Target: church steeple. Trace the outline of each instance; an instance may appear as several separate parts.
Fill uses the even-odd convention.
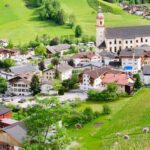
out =
[[[104,16],[102,10],[103,9],[99,6],[97,15],[96,20],[96,25],[99,27],[104,27],[105,23],[104,25]]]
[[[101,7],[99,7],[98,12],[96,18],[96,46],[98,47],[104,42],[105,38],[105,22],[104,15],[102,11]]]

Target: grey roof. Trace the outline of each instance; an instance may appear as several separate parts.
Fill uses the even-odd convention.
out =
[[[126,27],[120,27],[106,28],[106,38],[111,39],[117,38],[126,39],[131,39],[137,37],[145,37],[150,36],[150,26],[130,26]]]
[[[68,70],[72,70],[73,69],[70,65],[63,63],[65,64],[60,64],[57,66],[57,70],[60,72],[64,72]]]
[[[20,66],[10,67],[10,71],[15,74],[22,74],[30,72],[35,72],[37,70],[36,67],[35,67],[31,64],[28,64]]]
[[[7,127],[1,129],[3,130],[3,131],[10,135],[19,142],[22,143],[26,136],[27,132],[23,123],[21,122],[17,122],[19,123],[16,123]]]
[[[66,50],[70,48],[70,45],[68,44],[60,44],[58,45],[52,46],[48,46],[46,47],[48,51],[52,53],[53,54],[58,53],[56,52],[61,52],[62,50]]]
[[[95,62],[91,62],[83,63],[83,67],[89,66],[93,66],[99,68],[103,67],[102,66],[102,63],[97,61],[93,61]]]
[[[104,57],[115,58],[117,57],[117,54],[110,52],[103,50],[105,51],[100,52],[100,56]]]
[[[0,107],[0,115],[7,113],[11,111],[11,109],[4,107]]]
[[[150,46],[148,45],[143,45],[140,47],[133,48],[136,50],[142,49],[142,50],[146,51],[150,51]]]
[[[137,50],[133,49],[124,49],[126,50],[122,50],[119,55],[121,56],[119,57],[132,57],[130,56],[134,57],[132,56],[139,57],[140,57],[144,55],[144,50],[142,49]]]
[[[150,66],[146,65],[147,66],[143,66],[143,74],[146,75],[150,75]]]

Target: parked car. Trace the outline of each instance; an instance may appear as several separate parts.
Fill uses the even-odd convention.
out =
[[[21,99],[17,102],[19,103],[23,103],[27,100],[25,99]]]

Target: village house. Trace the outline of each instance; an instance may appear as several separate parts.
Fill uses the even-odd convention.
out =
[[[136,26],[120,27],[106,28],[105,25],[105,19],[103,14],[101,10],[99,10],[96,20],[96,46],[100,49],[101,49],[101,45],[106,45],[105,50],[116,53],[124,49],[136,47],[142,46],[141,45],[150,43],[150,26]],[[102,49],[104,49],[103,47]]]
[[[9,118],[13,117],[12,116],[12,110],[8,108],[4,107],[0,107],[0,119]]]
[[[53,81],[51,80],[42,80],[41,83],[41,94],[48,95],[58,94],[56,93],[58,92],[54,91],[53,86]]]
[[[69,65],[65,63],[60,63],[62,64],[58,64],[55,68],[49,69],[44,70],[43,74],[43,78],[46,80],[50,80],[55,78],[56,77],[56,73],[58,73],[58,75],[61,81],[62,79],[62,81],[65,80],[70,79],[72,75],[72,71],[74,69]]]
[[[150,53],[149,49],[145,47],[146,48],[142,47],[137,47],[139,48],[127,49],[121,51],[119,56],[120,56],[121,61],[122,69],[126,71],[134,74],[139,72],[139,70],[140,72],[142,68],[145,64],[146,65],[150,64]]]
[[[150,66],[146,65],[144,66],[143,67],[143,83],[146,85],[150,85]]]
[[[26,96],[31,95],[30,89],[30,85],[32,76],[32,74],[25,74],[23,75],[19,75],[12,78],[8,80],[8,93],[14,95],[19,95]]]
[[[50,58],[51,56],[56,54],[59,53],[61,57],[62,55],[63,57],[63,53],[68,50],[70,49],[70,45],[68,44],[58,44],[60,45],[49,46],[45,47],[47,48],[47,53]]]
[[[5,70],[0,70],[0,77],[4,78],[4,79],[8,80],[14,77],[14,74],[9,72],[3,71]]]
[[[18,55],[19,53],[16,49],[12,49],[0,48],[0,59],[4,59],[13,57]]]
[[[84,72],[79,75],[80,83],[80,89],[86,91],[90,89],[94,89],[102,91],[102,90],[106,89],[108,84],[111,83],[116,83],[118,87],[118,92],[125,92],[130,93],[132,90],[134,81],[124,72],[111,69],[111,68],[106,67],[104,68],[92,70],[88,70],[90,69],[84,71]]]
[[[102,81],[103,88],[106,89],[108,84],[113,83],[115,83],[117,86],[117,92],[122,93],[127,92],[125,93],[131,94],[131,93],[133,90],[134,80],[128,75],[124,73],[124,74],[117,73],[119,74],[113,73],[106,73],[103,78]]]
[[[22,122],[19,122],[15,123],[7,127],[1,128],[0,131],[0,149],[3,150],[23,150],[22,145],[27,134],[26,128],[25,127],[23,123]]]
[[[18,122],[17,120],[9,118],[3,118],[5,119],[0,119],[0,127],[2,128],[7,127],[14,124]]]
[[[72,58],[75,65],[75,67],[79,67],[88,62],[101,62],[101,57],[100,57],[94,52],[80,52],[82,53],[75,54]]]

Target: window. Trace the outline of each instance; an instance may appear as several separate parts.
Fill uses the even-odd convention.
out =
[[[145,38],[145,42],[148,42],[147,38],[146,40]]]
[[[136,40],[136,43],[138,43],[138,40]]]
[[[111,40],[109,43],[112,44]]]
[[[132,43],[132,40],[129,42]]]
[[[100,25],[102,25],[102,21],[100,21]]]
[[[110,52],[112,52],[112,47],[110,47]]]
[[[115,53],[117,50],[117,48],[115,46],[114,49]]]
[[[119,41],[119,44],[121,44],[121,41]]]
[[[126,44],[128,44],[128,41],[126,41]]]
[[[143,38],[141,38],[141,42],[143,42]]]
[[[117,43],[115,39],[114,44],[116,44]]]

